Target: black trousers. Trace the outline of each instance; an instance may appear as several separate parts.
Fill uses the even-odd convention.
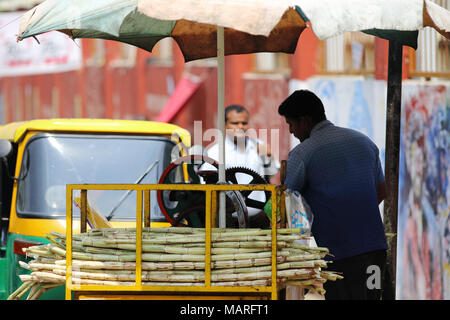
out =
[[[378,250],[339,260],[328,264],[326,270],[342,272],[344,279],[333,281],[328,281],[324,283],[325,295],[325,300],[380,300],[384,284],[384,280],[386,269],[386,250]]]

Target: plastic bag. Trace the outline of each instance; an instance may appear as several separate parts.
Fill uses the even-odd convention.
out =
[[[284,191],[285,195],[286,215],[288,227],[293,228],[300,228],[302,234],[310,235],[314,216],[310,208],[305,199],[301,196],[299,192],[292,190],[288,189]]]

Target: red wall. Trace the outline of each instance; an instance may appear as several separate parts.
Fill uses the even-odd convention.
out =
[[[291,73],[291,77],[296,79],[305,80],[312,76],[316,74],[318,69],[317,65],[318,61],[318,48],[319,40],[315,35],[310,28],[306,28],[301,34],[297,43],[296,50],[294,54],[290,56]]]
[[[375,79],[383,80],[387,80],[388,66],[389,42],[390,41],[376,37],[375,38]],[[407,79],[409,75],[408,70],[409,72],[408,63],[408,47],[404,46],[403,49],[403,58],[402,75],[402,79]]]

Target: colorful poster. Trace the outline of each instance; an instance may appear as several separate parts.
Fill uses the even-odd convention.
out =
[[[67,35],[55,31],[46,33],[33,38],[29,38],[17,43],[17,36],[19,29],[20,19],[24,12],[10,12],[8,13],[0,13],[0,77],[50,73],[55,73],[79,69],[82,65],[82,57],[81,42],[70,39]]]
[[[402,97],[401,140],[399,172],[399,204],[397,270],[402,272],[397,272],[397,299],[450,299],[450,185],[450,87],[448,83],[441,85],[426,84],[420,85],[411,83],[403,86]]]

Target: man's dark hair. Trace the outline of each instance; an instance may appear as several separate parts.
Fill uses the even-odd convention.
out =
[[[227,121],[227,117],[229,112],[234,111],[238,112],[236,113],[246,112],[248,115],[248,111],[244,106],[237,104],[232,104],[234,105],[230,105],[225,108],[225,122]]]
[[[278,113],[282,116],[287,118],[296,119],[302,116],[310,116],[315,124],[321,121],[326,119],[324,107],[322,101],[312,92],[308,90],[298,90],[293,93],[281,103],[278,109]]]

